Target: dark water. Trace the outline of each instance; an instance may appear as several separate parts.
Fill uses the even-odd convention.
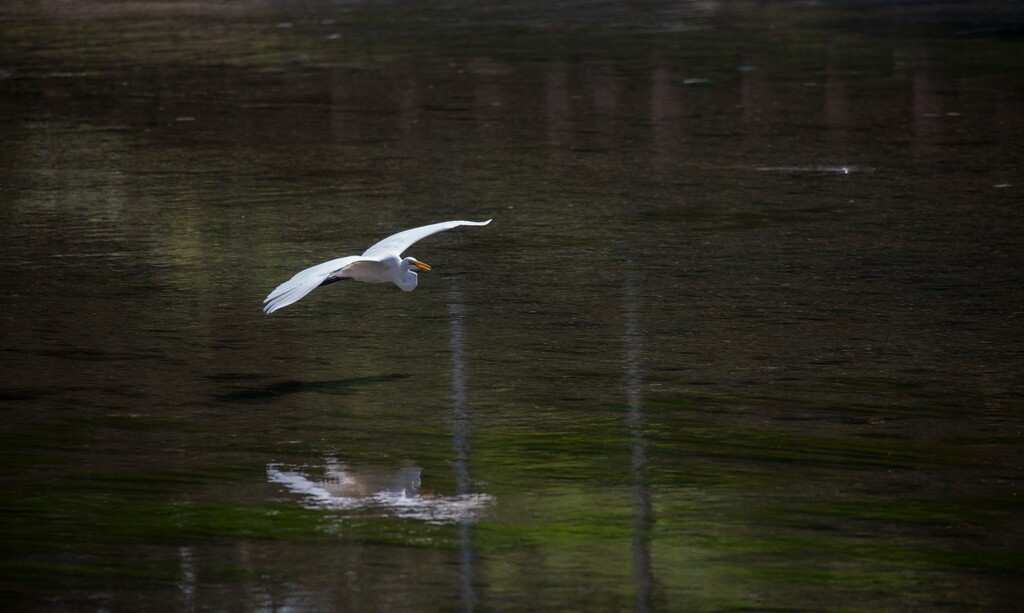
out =
[[[0,498],[0,593],[10,610],[933,610],[1006,610],[1021,606],[1024,560],[1022,335],[1024,67],[1019,4],[709,2],[441,4],[50,2],[0,7],[0,273],[3,279]],[[351,283],[332,285],[267,318],[259,309],[268,290],[310,264],[352,253],[397,230],[447,219],[493,219],[487,228],[463,228],[425,240],[408,252],[434,266],[415,292]]]

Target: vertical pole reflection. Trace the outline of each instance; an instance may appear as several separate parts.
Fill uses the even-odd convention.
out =
[[[635,591],[635,609],[639,612],[651,611],[655,584],[650,551],[650,540],[654,520],[647,477],[647,464],[646,445],[643,434],[645,424],[642,409],[642,335],[638,321],[639,300],[637,294],[635,279],[631,263],[627,262],[623,293],[624,339],[626,372],[625,386],[628,409],[626,423],[632,437],[630,471],[634,516],[634,533],[632,545],[633,563],[633,576]]]
[[[450,345],[452,357],[452,392],[453,410],[450,424],[454,456],[454,468],[456,484],[456,496],[464,496],[470,494],[472,486],[468,460],[470,444],[471,412],[468,401],[465,355],[464,308],[461,292],[454,286],[450,295]],[[475,608],[476,596],[473,583],[475,560],[472,544],[472,526],[467,520],[456,525],[459,547],[458,572],[460,599],[464,611],[471,611]]]

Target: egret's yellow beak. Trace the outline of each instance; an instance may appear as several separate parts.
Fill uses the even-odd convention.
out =
[[[422,270],[426,271],[430,271],[431,267],[425,263],[422,262],[417,260],[412,260],[414,265]]]

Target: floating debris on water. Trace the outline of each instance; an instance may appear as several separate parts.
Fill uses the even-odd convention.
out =
[[[874,168],[850,165],[823,165],[821,166],[765,166],[756,168],[757,171],[762,172],[799,173],[838,174],[849,174],[874,172]]]

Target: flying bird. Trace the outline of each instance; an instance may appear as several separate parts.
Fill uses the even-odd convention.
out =
[[[414,269],[429,271],[431,267],[413,257],[402,258],[402,253],[418,241],[434,234],[460,226],[483,226],[489,224],[491,220],[479,222],[457,220],[442,222],[406,230],[390,236],[371,246],[359,256],[348,256],[328,261],[301,271],[272,291],[263,302],[266,315],[296,302],[319,286],[347,279],[370,283],[381,283],[392,282],[404,291],[412,291],[418,285],[418,276]]]

